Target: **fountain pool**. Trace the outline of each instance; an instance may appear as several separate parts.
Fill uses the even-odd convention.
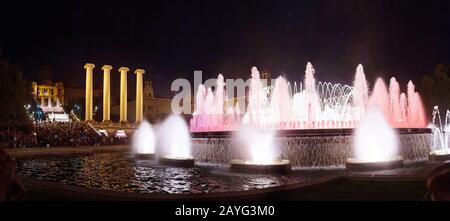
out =
[[[17,161],[18,173],[23,176],[64,184],[96,189],[109,190],[124,192],[181,194],[192,193],[207,193],[237,191],[260,189],[296,183],[300,183],[331,174],[338,173],[341,169],[320,171],[316,170],[294,171],[288,174],[252,174],[231,172],[227,166],[218,166],[206,164],[198,164],[191,168],[160,165],[157,160],[137,159],[130,153],[103,153],[94,155],[62,158],[21,159]]]

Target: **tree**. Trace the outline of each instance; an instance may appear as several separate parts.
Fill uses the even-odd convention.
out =
[[[29,130],[32,126],[31,121],[27,114],[24,106],[31,101],[31,85],[27,83],[18,67],[9,63],[4,58],[0,57],[0,91],[2,94],[0,97],[0,128],[17,128],[23,130]]]
[[[421,81],[421,93],[424,103],[428,116],[431,116],[432,112],[434,106],[439,106],[441,113],[445,111],[450,108],[450,67],[439,63],[436,67],[434,72],[430,74],[424,76]]]

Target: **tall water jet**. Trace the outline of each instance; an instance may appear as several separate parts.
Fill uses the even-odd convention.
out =
[[[142,121],[137,129],[134,133],[132,140],[132,152],[136,157],[141,158],[154,158],[156,140],[154,131],[151,125],[151,124],[144,120],[145,121]]]
[[[216,84],[215,98],[214,103],[215,114],[222,116],[224,112],[224,88],[225,84],[224,82],[224,78],[221,73],[220,75],[219,73]]]
[[[386,84],[385,83],[382,78],[378,78],[375,83],[374,88],[369,100],[369,106],[372,106],[376,108],[382,113],[386,120],[390,121],[391,117],[391,113],[389,100],[389,96]]]
[[[399,84],[393,76],[390,81],[389,90],[390,106],[390,110],[392,119],[390,119],[394,126],[400,126],[404,124],[406,120],[407,119],[403,118],[404,114],[402,113],[403,109],[401,108],[400,99],[400,88]]]
[[[360,63],[357,67],[355,77],[353,84],[353,98],[354,106],[356,110],[355,118],[359,121],[364,117],[364,114],[367,107],[368,103],[369,90],[363,67]]]
[[[317,119],[318,112],[320,111],[319,98],[316,90],[314,74],[315,74],[315,70],[311,63],[309,61],[306,66],[304,83],[305,87],[304,94],[305,92],[306,102],[307,118],[309,123],[314,123]]]
[[[275,125],[279,128],[284,129],[288,129],[285,123],[289,122],[291,119],[291,109],[285,107],[291,107],[291,97],[289,93],[288,85],[285,79],[280,76],[276,80],[274,89],[272,93],[270,105],[270,111],[269,116],[271,119],[269,124]]]
[[[261,116],[261,110],[263,106],[263,97],[261,93],[262,89],[262,84],[260,80],[260,77],[259,72],[256,67],[252,67],[251,72],[251,77],[248,102],[248,110],[245,116],[244,117],[244,122],[255,125],[259,124]]]
[[[275,131],[264,131],[253,128],[242,126],[234,135],[238,149],[244,150],[244,159],[233,159],[230,164],[231,166],[231,170],[239,172],[261,173],[280,172],[282,173],[290,170],[290,163],[288,160],[284,160],[279,157],[280,154],[276,152],[276,143],[274,142],[275,136]]]
[[[427,122],[425,114],[425,112],[421,98],[418,92],[415,91],[415,87],[411,80],[410,82],[409,80],[407,87],[408,109],[408,124],[414,127],[426,127]]]
[[[349,158],[346,165],[347,169],[361,169],[365,170],[378,169],[387,169],[402,166],[403,162],[399,155],[398,151],[399,151],[397,134],[391,127],[382,113],[378,110],[376,106],[370,106],[368,111],[365,116],[365,117],[358,127],[355,132],[355,137],[353,149],[353,158]]]
[[[450,160],[449,136],[450,132],[450,111],[447,109],[445,117],[445,122],[443,125],[440,114],[438,106],[433,107],[432,120],[432,129],[431,150],[429,156],[429,160],[439,161]]]
[[[190,167],[194,166],[194,161],[191,150],[191,139],[188,127],[186,123],[182,117],[178,115],[172,114],[160,125],[157,131],[157,147],[159,158],[159,163],[176,166]]]

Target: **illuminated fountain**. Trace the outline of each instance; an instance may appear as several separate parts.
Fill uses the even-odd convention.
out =
[[[438,106],[435,106],[433,110],[432,122],[431,129],[432,127],[431,151],[429,155],[429,159],[432,160],[439,161],[450,160],[450,151],[448,143],[449,142],[450,126],[450,112],[448,109],[445,116],[445,123],[443,127],[442,121],[440,115]]]
[[[144,120],[140,124],[138,128],[134,133],[132,141],[132,151],[135,156],[135,157],[140,158],[150,159],[154,158],[156,140],[154,131],[151,125],[151,124]]]
[[[251,76],[248,94],[248,104],[242,106],[247,106],[246,111],[239,110],[239,103],[223,102],[227,100],[223,75],[218,76],[215,91],[200,85],[196,94],[196,109],[190,122],[190,132],[232,131],[237,130],[240,124],[264,130],[270,129],[279,130],[302,129],[323,129],[356,128],[366,113],[369,90],[362,65],[357,65],[355,79],[352,86],[322,82],[317,83],[314,76],[315,70],[312,64],[308,62],[306,67],[304,80],[301,84],[287,82],[284,77],[279,76],[271,86],[266,86],[260,78],[259,72],[255,66],[251,70]],[[421,99],[412,82],[408,82],[406,94],[401,92],[398,82],[392,76],[388,88],[381,78],[377,80],[374,89],[377,101],[377,106],[393,128],[425,128],[427,123]]]
[[[186,167],[190,167],[194,166],[194,159],[192,155],[191,148],[191,139],[188,127],[182,116],[172,114],[157,128],[157,149],[159,157],[159,162],[162,164],[176,166]]]
[[[289,171],[291,168],[289,160],[282,159],[277,156],[281,155],[277,152],[275,140],[275,131],[263,131],[247,127],[242,127],[233,135],[236,141],[236,145],[244,150],[244,159],[233,159],[230,164],[232,171],[243,172],[268,173],[275,172],[279,172],[281,173]]]
[[[377,106],[373,105],[369,109],[365,117],[355,131],[353,151],[353,158],[349,158],[346,165],[347,169],[385,169],[399,167],[403,166],[403,161],[399,156],[398,138],[396,132],[389,124],[386,120],[383,112],[379,110]],[[376,96],[374,96],[372,102],[378,102]]]
[[[242,128],[251,128],[262,133],[266,131],[275,131],[274,136],[276,153],[288,160],[292,167],[342,167],[347,164],[347,160],[352,154],[354,131],[366,117],[369,107],[376,108],[386,122],[388,130],[398,134],[398,153],[405,161],[422,160],[428,158],[431,129],[427,128],[427,120],[420,96],[415,90],[414,85],[410,80],[402,93],[400,85],[394,77],[390,78],[388,84],[381,78],[376,79],[375,84],[370,88],[365,76],[362,64],[357,66],[352,86],[325,82],[318,82],[315,77],[316,71],[309,61],[306,66],[304,78],[301,83],[296,82],[290,83],[283,77],[277,77],[268,87],[265,83],[256,67],[252,68],[245,100],[245,104],[241,104],[232,99],[228,99],[226,90],[223,76],[219,75],[216,84],[210,88],[200,85],[196,93],[195,102],[195,109],[190,124],[190,129],[193,140],[193,155],[201,162],[225,164],[235,159],[252,160],[240,151],[246,145],[234,145],[233,131],[238,131]],[[378,134],[374,129],[371,133]]]

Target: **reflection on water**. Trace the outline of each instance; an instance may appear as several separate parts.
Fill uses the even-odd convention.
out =
[[[200,193],[233,191],[259,189],[288,184],[308,181],[315,177],[322,176],[336,171],[331,170],[323,171],[294,171],[290,174],[282,175],[275,174],[271,175],[259,175],[231,173],[227,167],[217,167],[205,165],[188,168],[181,168],[162,166],[153,160],[135,160],[129,154],[115,153],[108,153],[70,158],[32,159],[17,160],[18,170],[20,175],[66,184],[80,186],[91,188],[120,191],[133,192],[143,192],[150,193],[154,192],[169,193]]]

